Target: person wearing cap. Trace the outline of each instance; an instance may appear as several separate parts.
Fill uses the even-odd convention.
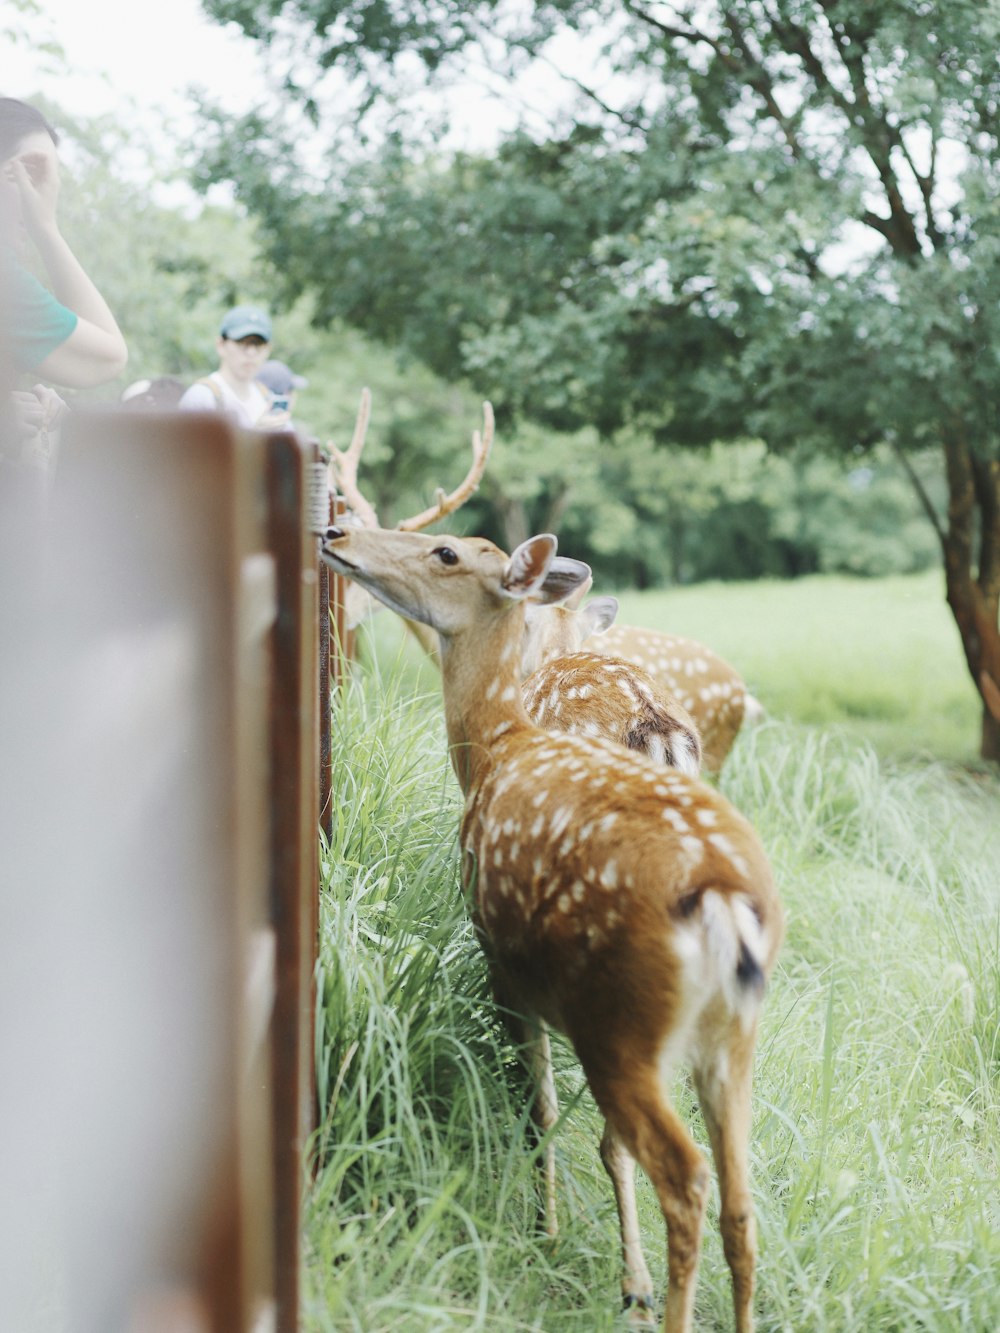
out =
[[[216,345],[220,365],[218,370],[193,384],[182,396],[179,405],[182,410],[220,410],[234,419],[237,424],[247,428],[288,429],[289,413],[272,411],[272,394],[256,379],[271,350],[272,326],[269,315],[259,307],[242,305],[229,310],[221,323]]]
[[[272,359],[265,362],[258,373],[257,380],[272,396],[272,410],[287,410],[289,417],[286,425],[286,429],[295,429],[291,417],[294,411],[297,390],[307,387],[309,380],[295,373],[282,361]]]

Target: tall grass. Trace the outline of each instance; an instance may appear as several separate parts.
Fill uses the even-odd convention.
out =
[[[839,1333],[866,1330],[993,1330],[1000,1327],[1000,1038],[1000,834],[996,782],[962,777],[936,764],[896,768],[848,736],[772,721],[742,735],[723,775],[723,789],[757,826],[772,859],[789,913],[788,939],[768,995],[758,1052],[752,1148],[760,1240],[758,1312],[760,1329]],[[516,1057],[496,1017],[458,886],[456,851],[459,798],[446,758],[438,698],[408,695],[396,680],[357,682],[337,705],[334,838],[324,852],[318,1064],[321,1117],[309,1211],[306,1328],[313,1330],[600,1330],[618,1327],[619,1243],[611,1192],[598,1158],[599,1118],[567,1048],[556,1047],[557,1076],[564,1113],[556,1135],[561,1233],[555,1243],[540,1238],[524,1084]],[[731,1328],[729,1283],[712,1212],[706,1234],[696,1316],[701,1329]],[[662,1222],[650,1187],[640,1182],[640,1206],[648,1259],[662,1293],[665,1256]],[[680,1110],[704,1144],[690,1086],[680,1078],[675,1091]]]

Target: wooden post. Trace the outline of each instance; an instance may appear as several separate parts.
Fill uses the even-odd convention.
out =
[[[319,725],[315,703],[318,689],[319,579],[316,538],[309,531],[309,460],[305,446],[288,434],[269,437],[267,459],[269,543],[276,562],[278,612],[272,640],[271,723],[271,917],[276,939],[276,989],[272,1033],[272,1102],[274,1126],[275,1270],[276,1333],[297,1333],[300,1321],[299,1290],[305,1150],[314,1122],[315,1097],[313,1047],[315,1024],[314,981],[318,939],[317,854]]]

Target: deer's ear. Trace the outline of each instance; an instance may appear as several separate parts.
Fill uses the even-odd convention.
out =
[[[534,595],[535,600],[542,603],[566,603],[578,589],[589,587],[592,582],[592,570],[586,563],[572,558],[555,556],[541,585]]]
[[[572,593],[565,598],[564,605],[568,610],[577,610],[592,587],[593,581],[592,574],[587,579],[574,589]]]
[[[618,599],[612,596],[603,596],[592,600],[580,613],[581,621],[584,628],[585,637],[595,633],[603,633],[612,625],[618,613],[619,607]]]
[[[501,576],[501,589],[509,598],[520,599],[532,595],[537,597],[555,558],[557,539],[552,534],[542,534],[530,538],[518,546],[512,554]]]

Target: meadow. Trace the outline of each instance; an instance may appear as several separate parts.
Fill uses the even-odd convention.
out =
[[[700,637],[740,667],[768,712],[764,722],[743,732],[722,774],[721,788],[757,825],[789,911],[788,937],[765,1004],[757,1062],[751,1160],[760,1239],[757,1305],[759,1329],[804,1333],[892,1330],[992,1331],[1000,1326],[1000,828],[997,778],[974,762],[977,712],[935,576],[863,582],[818,577],[791,584],[721,585],[624,596],[622,618]],[[336,702],[336,829],[325,852],[317,1061],[321,1116],[307,1237],[307,1318],[309,1330],[597,1330],[621,1328],[617,1226],[611,1191],[598,1156],[599,1117],[567,1047],[556,1046],[562,1118],[556,1133],[561,1234],[553,1243],[538,1234],[535,1168],[528,1144],[526,1094],[514,1053],[498,1021],[457,887],[458,793],[446,759],[436,680],[383,613],[365,650],[368,664]],[[706,1232],[695,1321],[701,1330],[731,1329],[729,1284],[711,1207]],[[662,1221],[650,1187],[639,1181],[646,1256],[662,1294],[665,1256]],[[705,1140],[691,1089],[680,1077],[675,1100],[700,1142]]]

